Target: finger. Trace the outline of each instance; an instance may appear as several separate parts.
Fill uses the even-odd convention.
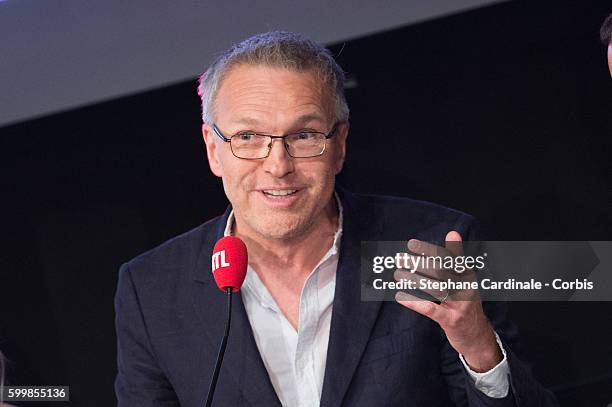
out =
[[[433,281],[433,280],[421,275],[403,271],[397,270],[394,274],[394,279],[397,281],[414,281],[415,285],[419,291],[426,293],[439,301],[448,297],[449,292],[447,289],[441,288],[437,289],[432,286],[428,286],[426,280]],[[424,284],[420,283],[424,280]]]
[[[393,276],[396,281],[413,281],[415,290],[426,293],[439,301],[444,300],[445,304],[458,301],[480,301],[480,293],[477,286],[472,286],[476,278],[469,277],[450,280],[438,280],[415,273],[407,272],[403,270],[396,270]],[[437,284],[431,284],[427,285],[427,280],[437,282]],[[451,281],[455,285],[449,285]]]
[[[425,276],[440,281],[448,279],[458,280],[466,279],[470,269],[466,267],[461,272],[457,272],[453,267],[454,262],[449,262],[449,259],[456,257],[449,255],[444,257],[440,256],[423,256],[407,255],[406,253],[406,258],[401,258],[402,261],[396,262],[396,266],[398,269],[405,270]]]
[[[463,256],[463,248],[461,235],[455,231],[451,231],[446,234],[445,240],[446,244],[445,246],[447,250],[451,252],[455,256]]]
[[[406,270],[413,272],[417,272],[432,278],[439,279],[446,277],[443,273],[444,269],[443,266],[443,259],[441,258],[429,259],[422,256],[417,256],[406,253],[401,253],[400,261],[396,262],[396,268]]]
[[[443,257],[448,256],[452,256],[453,254],[445,248],[437,245],[416,239],[410,239],[408,242],[408,249],[412,252],[424,256],[439,256]]]
[[[433,302],[419,299],[416,296],[400,291],[395,296],[397,302],[401,305],[433,320],[439,323],[445,311],[443,307]]]

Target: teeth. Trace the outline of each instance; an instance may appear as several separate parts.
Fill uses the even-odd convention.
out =
[[[263,192],[267,195],[276,196],[284,196],[291,195],[297,191],[298,190],[292,189],[288,189],[290,190],[267,190]]]

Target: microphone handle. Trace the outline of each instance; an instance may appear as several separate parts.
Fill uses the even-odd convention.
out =
[[[227,309],[227,318],[226,322],[224,335],[219,349],[216,361],[215,367],[210,385],[205,406],[207,407],[211,407],[212,402],[217,381],[222,363],[226,347],[230,329],[231,318],[232,300],[232,291],[233,291],[231,287],[226,287],[227,301],[228,306]]]

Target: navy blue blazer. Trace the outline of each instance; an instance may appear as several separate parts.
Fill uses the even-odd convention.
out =
[[[326,407],[351,406],[551,406],[556,404],[553,396],[536,382],[527,366],[514,353],[517,330],[505,319],[504,304],[485,304],[486,311],[506,349],[511,373],[511,390],[505,399],[492,399],[477,390],[439,326],[433,321],[393,302],[361,302],[360,297],[360,242],[367,240],[406,240],[413,238],[442,243],[448,230],[458,230],[466,240],[474,237],[474,220],[470,215],[432,204],[401,198],[354,194],[337,189],[345,212],[325,374],[320,406]],[[230,208],[224,214],[135,258],[121,267],[115,301],[118,354],[118,372],[115,387],[119,407],[171,406],[198,407],[204,404],[226,318],[226,299],[213,280],[211,270],[212,245],[222,236]],[[280,406],[257,348],[241,297],[237,295],[234,303],[231,332],[213,403],[217,406]]]

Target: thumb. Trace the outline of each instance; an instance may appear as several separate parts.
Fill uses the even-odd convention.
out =
[[[461,235],[455,231],[451,231],[447,233],[445,238],[446,246],[445,244],[446,249],[450,251],[453,255],[458,256],[463,255],[463,248],[461,243],[462,241]]]

